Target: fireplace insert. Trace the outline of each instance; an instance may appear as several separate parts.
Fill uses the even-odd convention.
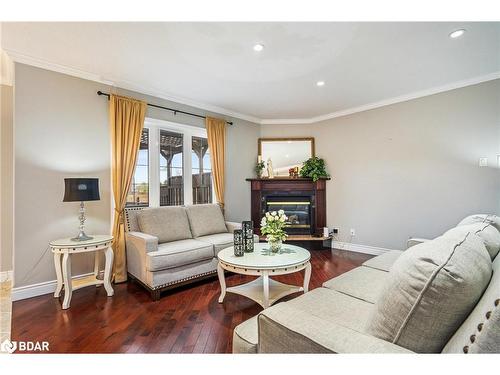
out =
[[[286,228],[286,232],[290,234],[311,234],[313,226],[312,219],[312,204],[310,196],[268,196],[266,199],[266,211],[274,211],[283,210],[288,218],[288,222],[289,226]]]

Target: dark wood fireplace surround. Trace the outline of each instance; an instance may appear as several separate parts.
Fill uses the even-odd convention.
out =
[[[308,178],[291,178],[280,177],[272,179],[264,178],[251,178],[247,179],[251,184],[251,217],[254,224],[254,232],[260,235],[260,221],[266,211],[266,202],[268,197],[303,197],[309,199],[311,203],[311,224],[310,235],[321,237],[323,234],[323,229],[326,225],[326,182],[330,178],[324,178],[314,182]]]

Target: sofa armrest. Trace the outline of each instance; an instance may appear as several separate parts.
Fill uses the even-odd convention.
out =
[[[290,306],[286,303],[281,303],[261,312],[258,317],[258,332],[259,336],[258,353],[404,353],[408,354],[414,352],[373,336],[330,322]]]
[[[154,236],[140,232],[126,232],[126,246],[129,247],[129,246],[145,253],[156,251],[158,250],[158,238]]]
[[[242,227],[241,223],[226,221],[225,223],[227,228],[230,233],[233,233],[235,229],[241,229]]]
[[[407,240],[406,249],[408,249],[413,246],[429,241],[430,241],[429,239],[417,238],[410,238]]]

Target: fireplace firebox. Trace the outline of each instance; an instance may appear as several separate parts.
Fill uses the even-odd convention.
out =
[[[323,229],[326,225],[326,181],[330,179],[323,179],[313,182],[312,179],[304,178],[263,178],[259,179],[247,179],[251,184],[251,214],[254,225],[254,232],[260,235],[260,222],[266,211],[273,211],[284,210],[289,219],[289,225],[285,231],[289,234],[322,236]]]
[[[283,210],[288,218],[288,225],[286,230],[290,234],[312,234],[311,229],[313,227],[312,222],[312,211],[311,196],[277,196],[271,195],[266,197],[265,207],[265,211],[274,211]]]

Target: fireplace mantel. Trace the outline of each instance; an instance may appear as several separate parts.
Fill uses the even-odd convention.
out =
[[[326,225],[326,182],[331,178],[322,178],[314,182],[311,178],[289,177],[277,177],[275,178],[251,178],[245,179],[251,183],[251,216],[254,223],[254,229],[255,233],[260,234],[260,221],[266,210],[267,203],[266,202],[268,197],[299,197],[301,196],[310,198],[311,204],[311,219],[312,225],[310,235],[321,236]]]

